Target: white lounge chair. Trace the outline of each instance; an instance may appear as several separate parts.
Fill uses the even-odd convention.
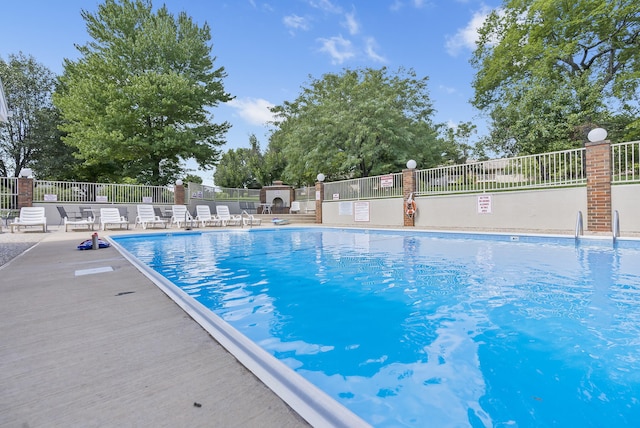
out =
[[[255,215],[250,214],[245,211],[243,211],[242,215],[241,215],[243,223],[243,225],[248,226],[254,226],[261,225],[261,219],[256,217],[253,216]]]
[[[192,223],[194,219],[188,211],[186,205],[172,205],[172,216],[170,220],[171,225],[175,225],[179,228],[187,222]]]
[[[161,218],[155,214],[154,209],[152,205],[140,204],[142,205],[137,205],[137,216],[135,222],[135,226],[141,225],[144,230],[148,227],[160,226],[167,227],[167,221]]]
[[[291,204],[291,206],[289,212],[292,214],[296,213],[300,213],[301,209],[300,204],[298,201],[293,201]]]
[[[43,232],[47,232],[47,221],[45,215],[45,207],[21,207],[19,217],[15,217],[14,221],[8,225],[12,234],[14,232],[14,228],[18,228],[18,231],[22,227],[36,226],[40,226],[43,228]]]
[[[240,215],[233,216],[231,215],[228,206],[224,205],[216,206],[216,210],[217,216],[222,222],[223,226],[231,225],[235,225],[239,226],[243,223]]]
[[[94,226],[96,222],[96,217],[93,213],[93,211],[91,211],[90,215],[85,218],[75,219],[71,220],[68,215],[64,207],[60,206],[56,206],[61,216],[65,226],[65,232],[67,232],[69,226],[72,226],[72,230],[76,226],[86,226],[88,230],[94,230]]]
[[[120,216],[120,210],[117,208],[100,208],[100,220],[102,231],[106,230],[109,225],[116,225],[120,228],[125,225],[128,231],[129,228],[129,223],[124,216]]]
[[[222,226],[222,220],[212,215],[210,209],[209,205],[196,205],[196,214],[197,214],[195,219],[196,223],[200,223],[202,227],[211,226]]]

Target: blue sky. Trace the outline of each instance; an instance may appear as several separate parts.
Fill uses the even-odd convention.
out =
[[[270,118],[268,107],[295,99],[311,78],[320,79],[324,73],[340,73],[344,68],[388,67],[391,72],[401,67],[414,69],[419,77],[429,76],[429,91],[436,110],[434,122],[453,124],[469,120],[477,125],[481,135],[487,131],[485,121],[468,102],[473,95],[471,84],[475,72],[469,63],[476,35],[476,29],[490,10],[500,5],[499,0],[266,0],[167,0],[153,2],[155,8],[165,3],[171,13],[177,14],[183,10],[199,24],[208,23],[211,28],[215,67],[224,67],[228,75],[224,82],[226,90],[237,99],[214,110],[214,121],[229,121],[232,125],[223,150],[248,146],[249,134],[255,134],[263,150],[268,146],[268,127],[263,124]],[[78,57],[75,45],[88,42],[85,24],[80,15],[82,9],[95,13],[99,0],[23,0],[3,3],[0,30],[0,56],[6,61],[9,54],[21,52],[30,55],[57,74],[62,74],[63,58],[74,59]],[[206,184],[212,184],[212,172],[199,171]]]

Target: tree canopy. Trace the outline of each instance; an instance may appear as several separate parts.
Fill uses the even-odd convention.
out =
[[[318,173],[322,172],[330,179],[356,178],[382,174],[402,169],[409,159],[415,159],[422,168],[440,163],[442,148],[431,120],[434,111],[427,91],[427,78],[417,78],[414,71],[401,69],[391,74],[386,68],[378,69],[345,70],[340,74],[329,73],[318,79],[312,79],[295,101],[285,103],[272,109],[277,116],[275,124],[277,129],[272,133],[265,158],[277,166],[284,159],[283,177],[272,177],[296,185],[313,183]]]
[[[82,10],[91,42],[79,47],[80,57],[77,61],[66,60],[60,87],[53,98],[62,113],[64,141],[78,150],[78,156],[97,179],[117,181],[123,177],[135,178],[138,182],[159,185],[171,182],[184,173],[184,161],[193,157],[202,169],[212,169],[221,154],[218,147],[224,144],[224,136],[230,125],[226,123],[215,124],[208,109],[230,100],[231,96],[225,92],[222,80],[227,76],[223,68],[214,68],[214,59],[211,55],[210,30],[206,23],[200,28],[182,11],[176,18],[163,6],[153,13],[151,0],[106,0],[95,14]]]
[[[22,168],[33,165],[37,159],[50,156],[56,147],[62,149],[56,153],[62,156],[65,151],[56,129],[57,125],[57,113],[53,107],[51,97],[55,87],[55,75],[47,68],[32,57],[20,53],[16,55],[10,54],[7,61],[0,59],[0,77],[3,81],[11,115],[6,123],[0,123],[0,176],[17,176]],[[50,161],[55,163],[55,158]]]
[[[586,135],[592,127],[611,125],[613,134],[621,138],[634,129],[630,112],[637,112],[640,69],[640,11],[635,0],[583,0],[565,1],[543,0],[505,0],[502,7],[492,12],[480,30],[480,39],[472,61],[477,70],[473,85],[475,90],[474,105],[489,114],[492,121],[491,148],[508,154],[535,153],[580,145],[586,140]]]
[[[249,139],[250,145],[249,149],[244,148],[232,149],[223,154],[219,164],[214,175],[214,180],[215,184],[221,187],[234,188],[259,188],[268,183],[264,181],[264,169],[265,171],[263,156],[260,151],[259,143],[255,135],[251,134]]]

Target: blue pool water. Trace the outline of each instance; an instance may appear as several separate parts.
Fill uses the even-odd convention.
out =
[[[345,229],[283,229],[115,237],[117,243],[210,309],[229,324],[372,425],[382,427],[410,426],[459,427],[603,427],[640,426],[640,245],[636,242],[582,240],[577,246],[572,239]]]

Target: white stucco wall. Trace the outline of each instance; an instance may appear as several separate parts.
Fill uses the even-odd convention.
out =
[[[574,188],[490,193],[482,194],[491,198],[491,213],[478,213],[478,200],[479,194],[420,197],[416,199],[418,211],[415,220],[416,227],[431,228],[511,229],[568,232],[574,232],[578,210],[582,212],[585,219],[584,224],[586,229],[586,187]],[[327,201],[323,203],[323,225],[403,226],[403,202],[401,198],[369,200],[370,222],[356,222],[354,211],[349,215],[340,213],[340,201]],[[355,201],[343,201],[351,204]]]
[[[621,236],[628,232],[640,233],[640,184],[626,184],[624,185],[614,185],[611,190],[612,198],[612,210],[617,210],[619,213],[620,228]]]
[[[402,208],[403,210],[403,200],[400,198],[392,198],[388,199],[376,199],[364,201],[327,201],[323,202],[322,216],[324,225],[348,225],[371,226],[390,226],[395,227],[403,225]],[[369,221],[356,221],[356,207],[358,202],[368,202]],[[361,216],[364,213],[360,212]]]
[[[453,228],[457,227],[474,228],[505,229],[528,229],[554,231],[573,231],[575,227],[578,210],[586,216],[586,187],[574,188],[505,192],[465,195],[452,195],[421,198],[417,198],[418,212],[416,219],[416,226],[440,228]],[[479,212],[478,203],[478,197],[488,197],[490,205],[490,212]]]

